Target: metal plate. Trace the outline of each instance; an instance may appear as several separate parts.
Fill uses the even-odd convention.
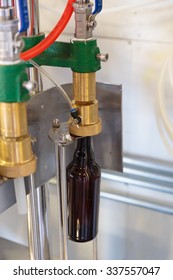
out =
[[[16,243],[5,239],[4,238],[0,238],[0,260],[29,260],[29,251],[28,247]]]
[[[36,139],[36,141],[33,146],[34,152],[38,158],[37,169],[35,176],[36,185],[38,186],[46,182],[55,176],[55,162],[54,145],[48,137],[49,130],[51,129],[52,120],[57,118],[62,122],[68,121],[70,117],[69,108],[67,104],[56,88],[52,88],[33,97],[28,103],[28,112],[29,130],[32,137]],[[101,167],[101,168],[114,170],[118,171],[122,171],[122,129],[121,106],[121,86],[117,86],[108,84],[103,84],[97,83],[97,95],[99,103],[99,114],[102,120],[103,129],[102,133],[97,136],[93,137],[95,156],[96,160]],[[72,100],[72,84],[62,85]],[[68,158],[71,158],[74,152],[74,145],[68,148]]]
[[[52,88],[35,96],[29,101],[27,106],[28,114],[29,131],[33,139],[33,150],[37,157],[37,170],[35,174],[35,182],[37,187],[47,182],[55,176],[55,160],[54,143],[49,139],[48,135],[51,128],[53,119],[57,118],[62,122],[68,121],[70,117],[69,108],[67,104],[56,88]],[[100,135],[93,137],[95,156],[96,160],[101,167],[101,168],[114,170],[118,171],[122,171],[122,137],[121,100],[121,86],[117,86],[108,84],[97,83],[97,93],[99,104],[99,114],[102,120],[103,130]],[[16,202],[14,190],[13,180],[9,180],[5,181],[1,180],[0,183],[0,214]],[[75,143],[67,147],[67,163],[72,159],[75,147]],[[63,86],[72,100],[72,87],[71,83]]]

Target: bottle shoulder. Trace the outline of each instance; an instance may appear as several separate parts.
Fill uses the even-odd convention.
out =
[[[76,164],[69,164],[67,168],[67,176],[70,177],[80,177],[84,178],[85,177],[89,177],[89,173],[87,168],[86,166],[82,167]]]
[[[83,166],[81,166],[77,164],[72,162],[67,167],[67,176],[75,177],[80,176],[85,177],[89,176],[90,177],[100,177],[101,175],[101,171],[99,166],[94,162],[90,162],[90,163]]]

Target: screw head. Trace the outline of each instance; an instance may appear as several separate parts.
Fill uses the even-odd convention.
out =
[[[97,25],[97,22],[94,20],[92,20],[88,22],[89,29],[90,28],[94,29]]]
[[[109,54],[108,53],[104,54],[100,53],[101,54],[97,54],[96,58],[101,61],[103,62],[107,62],[109,58]]]
[[[59,128],[60,126],[60,121],[58,119],[54,119],[52,122],[52,127],[55,128]]]
[[[25,88],[30,92],[31,91],[35,91],[37,88],[37,83],[32,81],[27,81],[23,82],[23,87]]]

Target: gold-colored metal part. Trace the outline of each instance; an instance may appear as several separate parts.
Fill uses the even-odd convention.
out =
[[[30,135],[29,137],[28,132],[27,120],[26,107],[26,103],[0,103],[0,175],[5,177],[10,178],[22,177],[27,176],[35,172],[36,168],[36,158],[32,152]]]
[[[89,136],[93,136],[99,134],[101,132],[102,128],[101,120],[99,118],[98,122],[92,125],[83,126],[79,126],[79,127],[75,125],[70,126],[70,133],[76,136],[82,136],[84,137]]]
[[[90,125],[94,124],[98,122],[98,101],[96,100],[94,100],[93,103],[89,104],[90,105],[85,105],[85,106],[74,103],[75,107],[79,108],[78,109],[78,112],[81,117],[82,115],[81,125],[83,126]]]
[[[91,102],[96,99],[96,76],[95,72],[89,73],[81,73],[73,72],[73,86],[74,100],[77,102]]]
[[[98,112],[98,102],[96,99],[96,76],[94,72],[92,73],[78,73],[74,72],[73,75],[73,89],[74,99],[73,103],[74,107],[78,108],[78,112],[80,117],[81,117],[81,122],[78,126],[72,120],[70,123],[69,129],[71,134],[78,136],[92,136],[96,135],[100,133],[102,128],[101,124],[101,120],[99,119]]]
[[[0,103],[0,136],[2,136],[8,138],[20,137],[22,135],[26,135],[28,134],[27,121],[26,108],[26,104],[24,103]]]

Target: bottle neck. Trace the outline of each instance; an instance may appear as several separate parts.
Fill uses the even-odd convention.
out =
[[[85,137],[77,140],[77,146],[76,151],[74,155],[74,162],[78,164],[86,165],[90,160],[94,160],[94,154],[91,145],[91,137]]]

